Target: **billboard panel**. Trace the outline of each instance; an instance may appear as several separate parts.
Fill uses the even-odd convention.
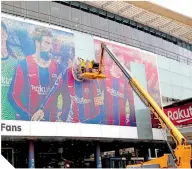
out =
[[[32,23],[27,21],[6,18],[2,17],[2,55],[1,59],[2,81],[2,93],[1,97],[2,101],[2,120],[20,120],[31,121],[71,122],[75,123],[79,122],[84,123],[130,126],[136,126],[135,111],[135,106],[132,89],[129,85],[127,80],[117,66],[107,57],[105,57],[107,79],[103,80],[77,82],[73,77],[71,64],[79,55],[78,50],[82,53],[91,53],[86,49],[76,49],[79,43],[74,42],[79,38],[72,32]],[[138,63],[144,65],[147,82],[147,90],[158,103],[161,104],[160,99],[159,86],[157,72],[156,59],[153,55],[131,48],[120,45],[108,44],[130,70],[131,63]],[[100,41],[95,39],[89,43],[94,43],[96,60],[98,59],[100,48]],[[84,57],[89,59],[89,55]],[[93,59],[92,55],[89,60]]]
[[[2,31],[2,47],[1,66],[2,73],[1,75],[2,79],[1,84],[2,93],[1,97],[2,101],[2,114],[1,118],[5,120],[38,120],[53,121],[60,120],[63,111],[68,103],[68,100],[64,100],[65,96],[64,92],[57,91],[51,94],[51,89],[56,87],[54,87],[55,82],[63,70],[67,68],[69,59],[72,59],[75,55],[74,44],[73,39],[74,35],[70,32],[58,30],[38,25],[28,22],[11,19],[2,17],[1,25]]]
[[[134,102],[134,95],[132,89],[128,83],[128,79],[123,75],[119,69],[108,55],[105,55],[104,60],[105,68],[107,76],[107,80],[103,81],[103,86],[106,86],[106,96],[108,101],[110,105],[114,105],[114,107],[109,107],[110,110],[106,110],[106,112],[111,112],[108,115],[108,121],[118,121],[120,118],[120,124],[124,124],[127,119],[125,118],[130,116],[130,121],[132,125],[136,122],[135,119],[135,111],[139,106],[137,102]],[[136,78],[141,83],[142,79],[147,82],[146,89],[153,98],[158,104],[161,108],[161,101],[159,85],[158,73],[158,69],[156,63],[156,56],[153,54],[137,49],[124,45],[118,43],[114,43],[100,39],[96,38],[95,41],[96,56],[98,57],[100,53],[100,46],[101,42],[105,42],[107,45],[113,52],[130,71],[131,69],[131,65],[136,64],[144,66],[144,72],[138,73],[140,72],[136,72],[140,77]],[[151,116],[153,127],[157,127],[159,122],[154,118],[153,113]],[[143,73],[147,77],[142,77]],[[119,113],[119,117],[115,116]],[[123,98],[121,102],[121,97]],[[129,112],[128,110],[127,106],[129,108]],[[119,94],[119,96],[116,95]],[[139,71],[139,66],[138,69]]]

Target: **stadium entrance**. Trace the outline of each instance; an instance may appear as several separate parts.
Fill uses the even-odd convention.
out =
[[[49,137],[37,138],[33,140],[33,145],[31,145],[31,141],[26,138],[22,138],[11,140],[7,140],[2,136],[2,155],[16,168],[27,168],[30,166],[34,166],[34,168],[62,168],[66,165],[68,165],[72,168],[97,168],[101,166],[103,168],[124,168],[128,164],[136,164],[158,156],[155,150],[161,148],[162,152],[166,152],[167,148],[166,144],[162,142],[159,143],[155,142],[145,142],[129,140],[125,141],[119,141],[101,140],[103,141],[85,139],[81,140],[73,139],[68,139],[64,138],[59,141]]]

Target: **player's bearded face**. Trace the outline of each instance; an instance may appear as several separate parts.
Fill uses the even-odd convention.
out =
[[[50,37],[43,37],[41,42],[40,57],[46,61],[48,61],[51,57],[52,45],[51,41],[52,42]]]

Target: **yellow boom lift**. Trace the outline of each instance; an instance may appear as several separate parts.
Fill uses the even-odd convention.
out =
[[[141,164],[135,165],[128,165],[127,168],[152,168],[150,167],[157,168],[191,168],[190,159],[191,161],[191,145],[187,145],[186,139],[185,138],[177,128],[169,119],[158,105],[148,93],[141,85],[132,75],[126,67],[122,64],[121,63],[114,53],[103,43],[101,45],[101,53],[100,60],[99,71],[90,75],[89,78],[87,75],[87,78],[92,79],[100,79],[105,78],[105,75],[101,73],[103,72],[101,70],[103,65],[103,61],[104,51],[108,53],[108,54],[128,79],[130,84],[130,85],[136,93],[144,103],[151,111],[160,122],[162,127],[168,131],[172,137],[176,144],[176,147],[173,151],[171,147],[168,143],[171,153],[169,154],[165,154],[161,157],[154,159],[148,161]]]

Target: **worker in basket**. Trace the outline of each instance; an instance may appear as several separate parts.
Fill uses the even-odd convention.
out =
[[[84,60],[85,59],[79,58],[80,62],[81,70],[82,73],[85,73],[86,69],[86,64]]]
[[[92,61],[93,69],[97,69],[95,70],[99,71],[99,63],[98,63],[93,60]]]
[[[93,65],[92,61],[88,61],[88,70],[91,74],[93,71]]]

